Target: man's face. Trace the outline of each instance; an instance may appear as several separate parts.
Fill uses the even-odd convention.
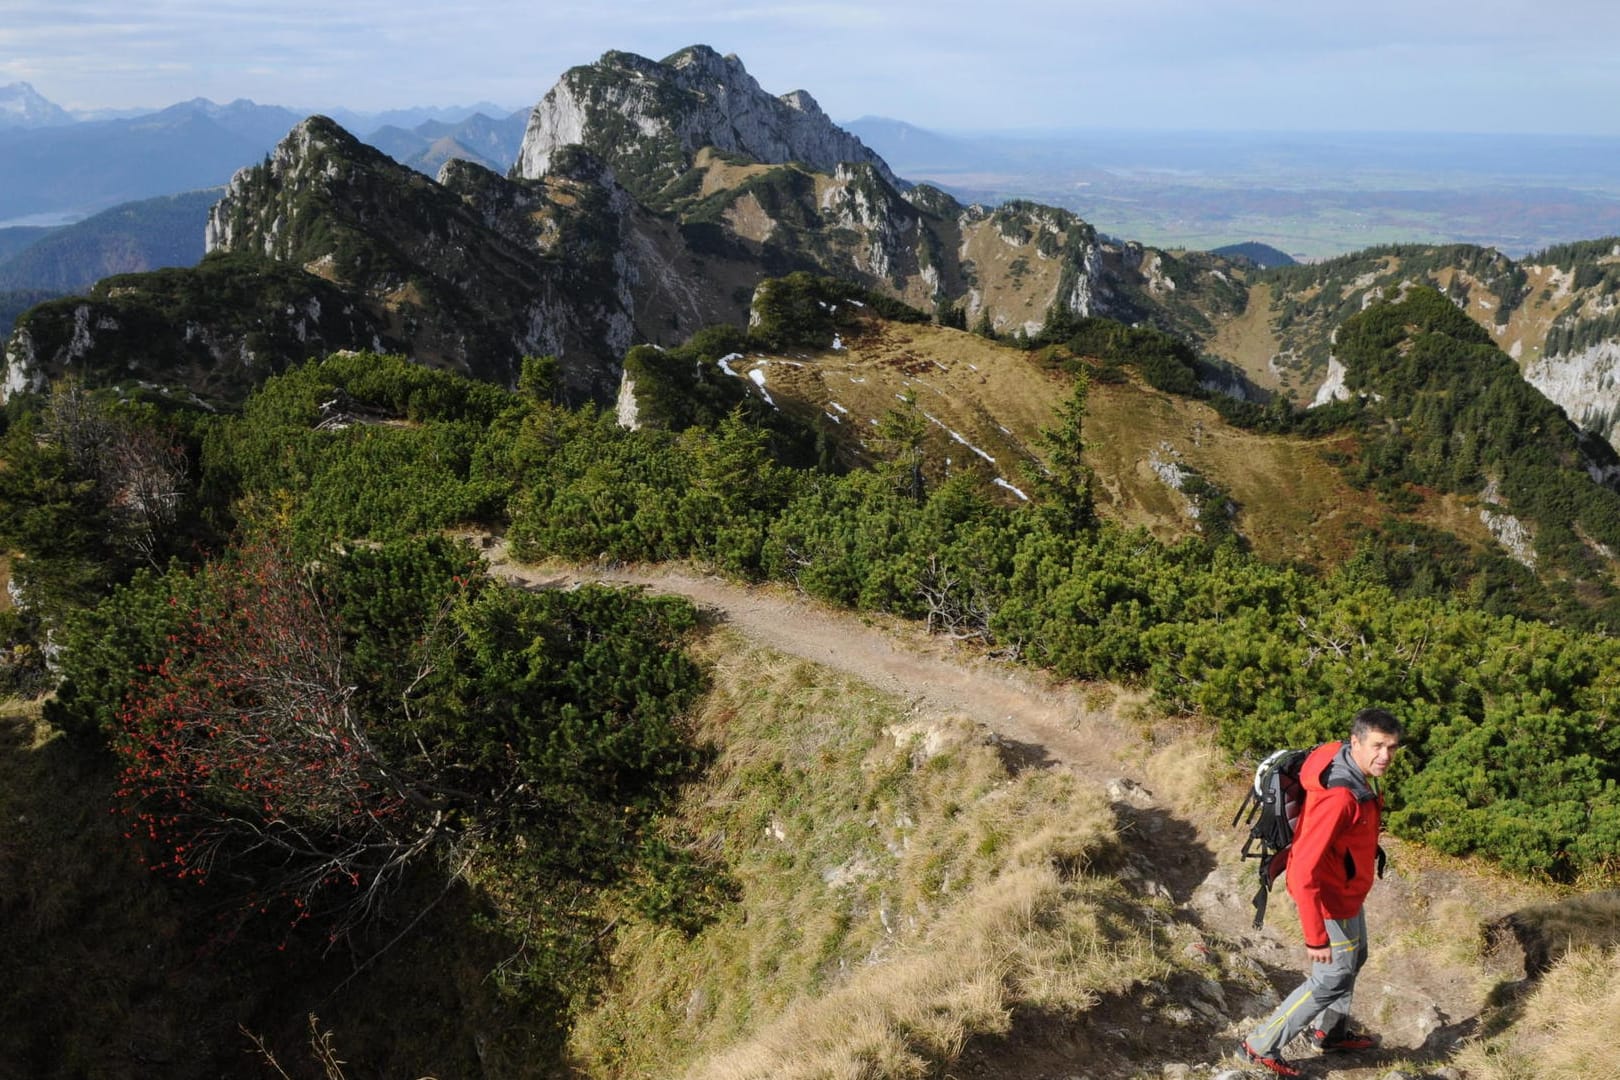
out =
[[[1364,774],[1374,777],[1382,776],[1388,767],[1399,744],[1399,737],[1370,728],[1363,736],[1351,736],[1351,755]]]

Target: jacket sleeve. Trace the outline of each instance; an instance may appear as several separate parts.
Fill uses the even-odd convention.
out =
[[[1329,789],[1315,799],[1302,820],[1291,848],[1287,871],[1290,893],[1296,901],[1306,945],[1311,948],[1326,947],[1329,943],[1322,900],[1323,874],[1328,873],[1334,839],[1351,826],[1358,812],[1355,797],[1347,789]]]

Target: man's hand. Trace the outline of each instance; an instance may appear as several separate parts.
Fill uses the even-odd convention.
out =
[[[1332,955],[1331,945],[1318,948],[1310,947],[1306,948],[1307,955],[1313,963],[1327,963],[1331,961]]]

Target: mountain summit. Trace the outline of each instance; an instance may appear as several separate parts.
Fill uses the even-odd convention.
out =
[[[73,124],[73,118],[65,109],[45,98],[28,82],[18,82],[0,87],[0,129],[13,128],[35,128]]]
[[[841,163],[870,164],[889,184],[900,184],[886,163],[858,138],[835,125],[806,91],[796,90],[776,98],[763,90],[735,55],[722,56],[706,45],[693,45],[659,62],[619,50],[605,53],[597,63],[569,69],[532,111],[515,171],[518,176],[535,180],[549,173],[556,150],[571,144],[583,145],[614,168],[621,185],[646,201],[689,169],[698,150],[707,147],[767,164],[799,163],[830,173]]]

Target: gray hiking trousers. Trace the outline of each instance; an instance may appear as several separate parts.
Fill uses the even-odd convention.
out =
[[[1264,1021],[1247,1038],[1248,1045],[1256,1054],[1271,1057],[1298,1035],[1308,1030],[1333,1031],[1336,1025],[1349,1018],[1356,977],[1367,958],[1366,920],[1363,911],[1346,920],[1326,920],[1326,927],[1332,952],[1330,961],[1325,963],[1311,962],[1307,979]]]

